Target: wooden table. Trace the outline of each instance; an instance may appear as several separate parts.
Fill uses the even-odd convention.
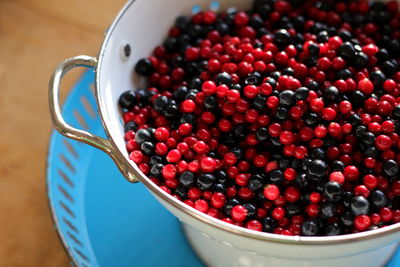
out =
[[[105,30],[126,0],[71,0],[67,1],[57,0],[0,0],[0,156],[0,266],[14,267],[23,266],[69,266],[70,261],[63,249],[53,228],[46,197],[45,176],[47,145],[51,129],[47,101],[47,89],[49,76],[53,68],[65,58],[80,54],[97,55]],[[64,84],[64,96],[79,74],[78,70],[73,75],[69,75]]]

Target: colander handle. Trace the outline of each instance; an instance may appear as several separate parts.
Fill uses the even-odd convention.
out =
[[[51,119],[55,129],[60,133],[66,137],[88,144],[101,150],[108,154],[114,161],[126,179],[132,182],[138,182],[138,179],[128,171],[129,169],[124,162],[124,158],[119,154],[115,150],[108,139],[105,139],[82,130],[77,129],[66,123],[62,115],[59,99],[59,95],[60,85],[63,77],[67,72],[76,67],[84,67],[93,68],[97,66],[97,59],[93,57],[82,55],[67,59],[56,67],[50,79],[49,86],[49,104]]]

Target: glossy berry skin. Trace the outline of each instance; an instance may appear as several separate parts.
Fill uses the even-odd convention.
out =
[[[135,140],[138,144],[142,144],[142,143],[150,140],[151,138],[151,134],[149,133],[150,132],[144,129],[140,129],[142,130],[137,131],[135,135]]]
[[[317,223],[314,221],[307,221],[302,224],[301,229],[302,234],[306,236],[314,236],[318,235],[319,230],[318,227]]]
[[[327,199],[328,201],[333,202],[337,202],[341,200],[342,198],[342,189],[340,184],[336,182],[332,181],[330,182],[326,183],[323,190],[324,195]]]
[[[232,219],[233,219],[237,222],[241,222],[245,220],[247,215],[247,210],[241,205],[237,205],[232,208],[231,213]]]
[[[134,107],[137,102],[137,96],[135,92],[130,90],[123,93],[120,97],[118,103],[122,108],[126,109],[130,109]]]
[[[150,60],[146,58],[142,58],[137,62],[135,66],[135,70],[138,74],[142,75],[147,76],[153,71],[153,67],[151,62]]]
[[[210,188],[211,188],[215,181],[215,176],[211,174],[203,174],[198,177],[197,182],[198,187],[202,190],[206,190]]]
[[[179,178],[180,183],[185,187],[189,188],[193,186],[195,182],[195,176],[192,172],[188,171],[186,171],[182,173]]]
[[[267,185],[264,189],[263,193],[265,197],[266,198],[270,200],[275,200],[279,197],[280,193],[279,188],[278,186],[271,184],[273,185]]]
[[[355,196],[351,201],[350,207],[351,209],[352,214],[356,216],[361,215],[368,214],[369,212],[369,207],[370,205],[368,200],[361,196]]]

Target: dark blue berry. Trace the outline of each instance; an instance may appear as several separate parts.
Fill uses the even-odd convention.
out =
[[[369,212],[369,201],[362,196],[356,196],[351,200],[350,207],[351,211],[354,216],[362,215],[370,213]]]
[[[119,101],[118,102],[120,107],[124,109],[130,109],[134,107],[137,102],[137,95],[135,91],[130,90],[125,92],[119,97]]]
[[[137,131],[135,135],[135,141],[140,145],[144,142],[149,141],[151,139],[151,135],[149,131],[145,129],[141,129]]]
[[[214,175],[206,173],[204,173],[199,176],[197,180],[197,184],[199,188],[199,189],[203,190],[207,190],[211,188],[215,182],[215,180],[216,180]]]
[[[323,193],[327,200],[331,202],[337,202],[341,200],[342,198],[342,193],[343,195],[342,189],[340,184],[336,182],[330,181],[325,184],[323,189]]]
[[[319,228],[316,222],[312,220],[308,220],[310,221],[306,221],[302,224],[301,229],[302,234],[306,236],[314,236],[318,235],[319,229]]]
[[[188,188],[193,186],[195,182],[196,178],[194,174],[195,173],[193,173],[189,171],[186,171],[182,173],[179,178],[180,184],[184,185],[183,186]]]
[[[147,76],[151,74],[153,70],[153,68],[152,64],[150,60],[146,58],[143,58],[139,60],[135,66],[135,70],[138,74],[142,75]]]

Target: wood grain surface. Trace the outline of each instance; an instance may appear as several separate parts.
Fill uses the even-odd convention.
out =
[[[37,266],[69,266],[70,260],[63,249],[53,228],[46,197],[45,182],[45,174],[47,146],[51,129],[47,101],[47,89],[49,77],[53,68],[65,58],[80,54],[97,55],[106,28],[110,23],[126,0],[70,0],[66,1],[56,0],[0,0],[0,169],[0,267]],[[66,79],[63,85],[64,97],[79,74],[78,70]]]

